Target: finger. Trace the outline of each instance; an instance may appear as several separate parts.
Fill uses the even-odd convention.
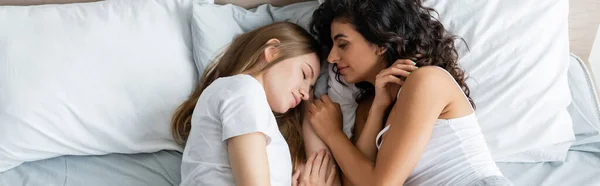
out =
[[[313,102],[316,107],[319,108],[323,107],[325,105],[321,99],[315,99]]]
[[[317,157],[315,158],[313,167],[311,171],[311,174],[316,175],[314,176],[319,175],[319,172],[321,168],[321,166],[323,159],[324,154],[324,150],[320,149],[322,150],[319,150]]]
[[[395,67],[396,66],[393,66],[384,70],[378,74],[378,78],[380,78],[384,77],[388,75],[402,76],[407,77],[410,75],[410,72],[404,69]],[[411,68],[406,68],[409,69]]]
[[[323,179],[325,179],[327,175],[328,169],[330,166],[330,157],[326,152],[323,158],[323,160],[321,164],[321,169],[319,171],[319,177]]]
[[[309,180],[312,167],[315,159],[317,155],[317,152],[313,152],[307,161],[304,168],[304,172],[302,174],[303,179],[307,181]]]
[[[388,75],[379,79],[379,86],[383,86],[388,84],[390,83],[394,83],[399,85],[403,85],[404,82],[399,78],[393,75]]]
[[[326,182],[326,185],[333,185],[333,183],[335,179],[337,171],[337,169],[335,165],[331,165],[330,172]]]
[[[415,62],[413,60],[405,59],[399,59],[395,61],[394,65],[400,64],[411,65],[415,65]]]
[[[334,106],[339,110],[337,111],[341,111],[341,107],[339,103],[334,103]]]
[[[293,177],[292,175],[293,180],[297,180],[299,178],[300,174],[303,170],[302,167],[303,169],[303,167],[299,165],[294,172]]]
[[[317,108],[317,107],[313,102],[309,102],[306,104],[309,112],[310,113],[312,114],[315,113],[315,112]]]
[[[326,104],[328,104],[332,103],[332,101],[328,95],[322,95],[321,97],[321,101]]]
[[[418,69],[420,67],[418,67],[413,64],[397,64],[390,67],[391,68],[397,68],[405,70],[411,72]]]
[[[298,186],[298,179],[300,175],[301,170],[302,171],[301,169],[297,169],[294,173],[292,177],[292,186]]]

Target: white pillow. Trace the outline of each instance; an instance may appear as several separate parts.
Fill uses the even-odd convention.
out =
[[[213,61],[215,57],[225,49],[237,35],[241,34],[271,23],[283,21],[287,21],[297,24],[306,29],[307,29],[312,17],[312,14],[318,6],[318,1],[310,1],[290,5],[283,7],[276,7],[266,4],[260,6],[254,9],[247,10],[239,6],[231,5],[216,5],[211,3],[203,2],[195,3],[193,8],[192,31],[192,35],[194,47],[194,58],[200,74],[202,74],[206,67]],[[315,94],[320,95],[326,93],[327,81],[326,65],[322,65],[321,74],[315,86]]]
[[[460,64],[470,76],[467,82],[471,90],[471,95],[477,106],[476,113],[494,159],[499,162],[524,162],[563,161],[571,144],[575,139],[570,116],[566,109],[571,100],[567,78],[567,72],[569,64],[568,17],[568,0],[555,1],[537,0],[522,1],[518,0],[500,0],[482,1],[460,0],[449,1],[443,0],[427,0],[424,4],[439,11],[441,21],[450,32],[465,39],[470,49],[468,52],[463,42],[457,42],[460,52]],[[352,87],[343,87],[330,76],[330,87],[329,92],[334,100],[342,103],[345,130],[350,132],[354,122],[354,110],[356,106],[352,96],[356,90]]]
[[[199,74],[202,74],[207,66],[211,63],[216,56],[222,52],[237,35],[250,31],[261,26],[269,24],[273,22],[268,10],[269,6],[265,5],[259,7],[253,11],[247,10],[242,7],[230,4],[224,5],[218,5],[207,2],[199,2],[193,4],[193,14],[191,24],[193,44],[193,55]]]
[[[153,152],[165,149],[182,150],[172,139],[170,129],[170,120],[176,107],[184,101],[192,90],[198,77],[192,58],[189,19],[191,15],[191,0],[113,0],[100,2],[78,4],[17,7],[6,6],[0,7],[0,173],[25,162],[45,159],[63,155],[98,155],[112,153],[132,153]]]

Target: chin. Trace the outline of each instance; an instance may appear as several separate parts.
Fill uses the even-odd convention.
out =
[[[345,82],[350,84],[354,84],[358,82],[360,82],[355,79],[357,78],[353,78],[352,76],[343,76],[344,83]]]
[[[285,107],[281,106],[283,107],[276,108],[275,107],[272,111],[276,113],[283,114],[287,112],[288,110],[289,112],[289,108]]]

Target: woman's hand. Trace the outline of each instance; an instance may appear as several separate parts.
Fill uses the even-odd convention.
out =
[[[404,83],[399,76],[408,77],[412,71],[418,69],[413,61],[406,59],[400,59],[395,62],[392,66],[383,70],[376,76],[375,85],[375,97],[372,104],[372,108],[377,108],[384,109],[388,107],[392,102],[396,96],[397,92],[403,83]]]
[[[330,134],[337,132],[343,133],[342,126],[342,114],[341,109],[339,104],[332,102],[330,98],[326,95],[322,95],[320,99],[315,99],[312,103],[308,103],[308,117],[309,121],[315,132],[321,139],[325,141],[325,137]]]
[[[321,150],[318,153],[314,151],[307,161],[306,165],[299,166],[295,172],[292,177],[292,186],[332,186],[336,177],[336,170],[335,166],[331,160],[331,156],[327,154],[325,150]]]

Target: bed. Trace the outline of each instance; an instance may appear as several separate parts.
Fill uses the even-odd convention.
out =
[[[0,172],[0,186],[10,186],[23,185],[28,186],[47,185],[76,186],[83,185],[98,186],[113,185],[142,186],[154,186],[179,185],[180,178],[181,149],[172,149],[154,151],[143,153],[108,153],[104,155],[75,155],[61,156],[42,160],[27,162],[4,172]],[[564,62],[569,64],[568,75],[568,80],[571,97],[571,103],[567,108],[573,123],[573,129],[576,140],[570,147],[564,162],[529,163],[515,163],[505,162],[497,163],[502,172],[517,185],[600,185],[600,141],[600,103],[593,85],[591,75],[581,59],[572,54],[570,59]],[[248,1],[246,6],[253,7],[257,3]],[[175,31],[187,33],[185,29]],[[0,53],[3,48],[0,41]],[[91,0],[79,0],[87,2]],[[68,1],[59,0],[63,3]]]
[[[48,185],[75,186],[83,185],[94,186],[116,185],[141,186],[154,186],[177,185],[180,181],[180,173],[181,153],[174,151],[159,151],[161,152],[138,154],[114,154],[99,156],[67,156],[27,163],[9,171],[0,173],[0,185],[5,186],[21,185],[26,186]],[[598,130],[591,126],[600,125],[600,112],[598,112],[598,100],[591,82],[591,77],[584,64],[579,58],[573,55],[570,61],[569,80],[574,101],[569,107],[578,132],[578,140],[569,151],[566,161],[561,163],[498,163],[501,171],[517,185],[600,185],[600,143],[600,136],[598,136]]]
[[[509,178],[517,185],[542,185],[546,186],[557,185],[600,185],[600,151],[600,136],[598,136],[598,129],[594,126],[599,126],[600,122],[600,115],[597,95],[589,72],[581,59],[572,54],[569,70],[569,81],[573,98],[573,102],[568,108],[573,120],[576,133],[577,141],[572,145],[564,162],[532,163],[497,163],[503,174]]]

